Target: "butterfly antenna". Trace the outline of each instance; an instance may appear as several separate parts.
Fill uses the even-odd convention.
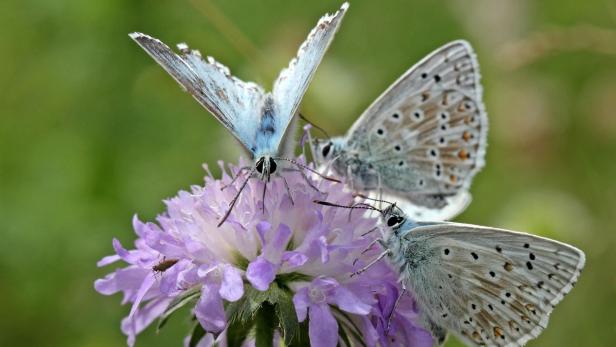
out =
[[[338,183],[341,183],[341,181],[335,178],[324,175],[315,170],[311,168],[292,159],[286,158],[278,157],[272,159],[277,160],[282,160],[287,161],[295,165],[300,168],[304,169],[313,173],[317,175],[326,180]]]
[[[320,200],[315,200],[312,202],[322,205],[326,206],[342,208],[351,209],[358,209],[373,210],[381,212],[384,212],[375,207],[367,204],[357,203],[359,204],[347,205],[342,205],[329,202]]]
[[[394,209],[398,210],[400,214],[404,214],[404,211],[397,206],[397,202],[392,202],[382,199],[378,199],[372,198],[362,194],[359,193],[354,196],[359,197],[364,199],[367,200],[389,204],[389,206],[383,210],[380,211],[384,214],[390,213]]]
[[[251,179],[254,172],[255,172],[256,168],[252,168],[248,176],[244,181],[240,187],[238,191],[232,200],[230,204],[228,209],[224,215],[222,219],[218,224],[217,227],[220,227],[226,221],[230,214],[240,195],[250,179]]]
[[[237,172],[233,178],[230,183],[226,184],[221,187],[221,191],[222,191],[235,183],[235,182],[245,170],[249,170],[252,168],[248,166],[243,166],[245,167],[240,168]]]
[[[299,117],[304,121],[309,124],[316,129],[320,131],[324,134],[326,138],[330,139],[331,138],[327,132],[322,128],[315,124],[309,120],[304,116],[300,113],[299,112]]]

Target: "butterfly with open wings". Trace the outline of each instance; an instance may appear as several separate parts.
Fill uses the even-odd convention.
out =
[[[348,3],[344,3],[336,14],[323,16],[299,49],[297,55],[276,79],[272,92],[266,92],[256,84],[242,81],[231,75],[227,68],[210,57],[204,60],[198,50],[192,50],[185,44],[178,44],[179,56],[161,41],[145,34],[136,32],[129,35],[188,92],[219,121],[226,127],[250,154],[254,162],[247,177],[225,215],[221,220],[219,226],[226,220],[242,190],[250,178],[256,175],[264,181],[269,181],[271,175],[278,171],[278,161],[285,160],[296,166],[302,165],[283,156],[292,146],[293,121],[301,100],[323,56],[331,42],[348,8]]]

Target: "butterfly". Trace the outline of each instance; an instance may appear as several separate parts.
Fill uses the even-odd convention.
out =
[[[553,309],[574,286],[585,264],[585,253],[575,247],[553,240],[524,233],[489,227],[449,222],[418,222],[411,219],[393,204],[382,211],[368,205],[343,206],[317,200],[322,205],[351,208],[364,207],[380,211],[385,229],[383,240],[379,240],[384,250],[376,259],[355,273],[360,273],[384,257],[388,257],[393,267],[399,272],[402,283],[410,290],[421,307],[425,323],[437,341],[443,341],[447,330],[453,333],[468,345],[509,346],[519,346],[536,337],[547,327],[549,316]]]
[[[316,161],[326,165],[339,175],[345,177],[355,191],[384,193],[386,197],[409,203],[403,208],[415,218],[426,220],[443,220],[450,219],[464,210],[470,201],[469,187],[474,176],[484,165],[488,123],[483,104],[478,63],[469,42],[458,40],[449,43],[437,49],[407,71],[384,92],[356,121],[345,136],[314,142],[313,151]]]
[[[247,179],[241,187],[240,192],[250,178],[255,174],[264,181],[269,181],[271,175],[277,172],[278,166],[277,161],[283,159],[279,156],[292,146],[292,123],[300,102],[323,56],[331,42],[348,8],[348,3],[344,3],[336,14],[323,16],[299,49],[297,55],[279,75],[274,84],[272,92],[266,92],[257,84],[243,81],[231,75],[229,69],[210,57],[204,60],[199,51],[190,49],[184,42],[177,46],[181,54],[177,54],[161,41],[145,34],[136,32],[129,35],[188,92],[220,122],[225,126],[250,154],[254,162]],[[239,195],[238,193],[220,224],[225,221]],[[295,161],[284,159],[298,165]]]

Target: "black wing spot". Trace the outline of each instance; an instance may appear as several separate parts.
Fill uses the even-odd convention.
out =
[[[502,253],[502,248],[500,246],[496,246],[495,248],[498,253]]]
[[[396,119],[400,119],[398,118],[400,117],[398,113],[393,113],[392,116],[392,118]]]
[[[434,74],[434,79],[436,83],[438,83],[442,80],[441,79],[440,75],[436,74],[435,76]]]
[[[402,167],[403,165],[404,167],[404,161],[400,161],[398,164],[398,166]]]
[[[490,271],[489,273],[492,278],[494,278],[496,275],[494,271]]]
[[[531,254],[530,252],[529,257],[531,260],[535,260],[536,257],[535,256],[532,252]]]
[[[397,145],[393,148],[397,151],[401,151],[401,146],[399,145]]]
[[[477,260],[478,259],[478,255],[474,252],[471,252],[471,257],[472,255],[473,259]]]
[[[428,77],[428,74],[424,72],[424,73],[421,74],[421,78],[424,79]]]
[[[528,262],[527,260],[526,265],[528,269],[528,270],[532,270],[533,269],[533,265],[532,264],[529,260]]]
[[[443,251],[445,255],[449,255],[450,254],[450,250],[447,248],[445,248],[444,251]]]
[[[384,130],[379,128],[378,130],[377,128],[377,133],[378,135],[382,135],[384,134]]]
[[[527,243],[525,243],[523,247],[525,248],[529,248],[531,246]]]

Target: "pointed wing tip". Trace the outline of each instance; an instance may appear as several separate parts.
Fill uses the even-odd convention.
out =
[[[345,11],[349,8],[350,4],[349,2],[345,2],[341,5],[340,10]]]
[[[140,38],[146,37],[150,37],[149,36],[140,32],[132,32],[128,34],[131,39],[136,40]]]

